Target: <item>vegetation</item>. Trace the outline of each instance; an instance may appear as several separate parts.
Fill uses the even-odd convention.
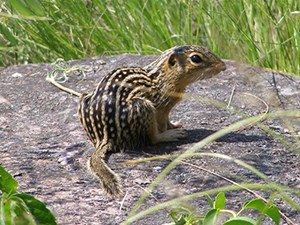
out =
[[[168,1],[140,0],[134,1],[112,0],[108,1],[94,0],[5,0],[0,6],[0,50],[0,66],[23,63],[54,62],[58,57],[67,60],[106,54],[135,53],[152,54],[175,45],[188,44],[199,44],[208,46],[222,58],[233,59],[299,75],[300,65],[300,11],[300,4],[299,0],[269,1],[255,1],[251,0],[231,1],[220,0],[212,1],[186,0]]]
[[[229,225],[255,225],[265,216],[269,216],[273,220],[274,224],[278,225],[280,220],[280,214],[277,207],[271,203],[266,204],[262,199],[258,198],[245,203],[242,208],[239,212],[233,212],[235,211],[225,209],[226,200],[224,192],[220,192],[216,197],[214,202],[208,195],[208,198],[211,208],[204,217],[200,217],[196,216],[194,211],[192,211],[188,208],[183,207],[179,207],[171,210],[170,215],[172,217],[173,223],[167,225],[192,225],[196,224],[203,225],[214,225],[218,224]],[[263,216],[258,218],[258,220],[256,221],[248,217],[240,216],[243,211],[248,209],[255,209],[262,213]]]
[[[229,192],[237,190],[245,190],[257,197],[252,200],[250,205],[254,208],[262,212],[262,215],[256,220],[246,217],[236,223],[228,223],[231,224],[248,225],[257,224],[255,225],[263,224],[263,218],[266,214],[277,224],[277,212],[273,211],[276,207],[272,204],[275,199],[284,202],[296,211],[300,212],[300,206],[295,199],[300,196],[300,191],[295,188],[290,188],[277,184],[270,180],[267,176],[248,164],[242,161],[223,154],[202,152],[197,154],[203,147],[212,142],[225,135],[245,127],[251,126],[255,124],[270,135],[274,135],[264,125],[260,123],[262,120],[279,118],[283,119],[294,118],[300,118],[300,111],[279,111],[247,118],[226,127],[205,138],[183,153],[179,155],[171,155],[157,156],[140,160],[130,161],[126,163],[139,163],[154,160],[173,159],[171,163],[166,167],[148,187],[144,193],[136,203],[128,217],[121,225],[126,225],[138,220],[148,215],[167,208],[174,208],[171,211],[171,217],[176,225],[183,224],[206,224],[202,222],[208,217],[210,222],[216,221],[221,212],[224,211],[225,197],[217,197],[211,210],[203,217],[199,218],[193,214],[193,210],[183,210],[179,206],[179,214],[176,206],[198,198],[208,196],[214,194],[216,195],[221,192]],[[139,212],[138,211],[142,206],[145,200],[156,187],[167,175],[170,171],[180,164],[186,164],[200,170],[207,172],[226,180],[233,185],[230,185],[182,196],[156,205],[143,210]],[[264,182],[260,184],[256,183],[237,183],[227,178],[185,161],[185,160],[191,157],[213,157],[228,161],[228,163],[235,163],[240,167],[252,172]],[[289,147],[299,154],[299,140],[295,139],[295,144],[290,143]],[[293,221],[280,211],[278,212],[288,224],[294,225]],[[240,212],[236,214],[232,210],[228,211],[232,216],[231,220],[240,219],[238,216]],[[269,199],[265,199],[254,190],[259,190],[264,192],[269,196]],[[288,144],[284,137],[279,138],[275,135],[274,138],[278,138],[284,144]],[[186,220],[193,221],[193,223],[182,223],[177,221]],[[247,203],[243,206],[242,211],[247,208],[251,208]],[[208,223],[209,225],[215,223]],[[269,210],[273,212],[271,214]]]
[[[32,196],[27,194],[17,192],[18,184],[16,180],[0,165],[0,225],[36,225],[41,224],[46,225],[56,225],[55,217],[52,214],[46,207],[45,204],[38,200]]]

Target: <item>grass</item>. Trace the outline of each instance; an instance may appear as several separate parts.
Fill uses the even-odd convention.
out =
[[[272,203],[275,198],[284,202],[298,212],[300,211],[300,204],[295,200],[296,196],[300,197],[300,193],[299,189],[286,187],[275,183],[264,174],[248,164],[242,161],[223,154],[202,152],[203,153],[198,153],[203,147],[225,135],[248,126],[256,125],[261,126],[260,121],[267,119],[274,119],[279,118],[283,119],[294,118],[300,118],[300,111],[279,111],[277,112],[264,114],[244,119],[218,131],[204,139],[180,155],[160,156],[139,160],[126,162],[129,163],[136,163],[147,162],[152,160],[173,159],[171,163],[164,169],[148,187],[136,203],[128,217],[122,224],[129,224],[157,211],[164,209],[168,209],[185,202],[212,194],[217,194],[220,192],[230,192],[236,190],[245,190],[267,203]],[[233,185],[230,185],[182,196],[153,206],[141,211],[139,211],[146,199],[151,193],[176,166],[180,164],[188,164],[200,170],[209,171],[205,169],[201,168],[197,165],[191,165],[184,160],[192,157],[212,157],[222,159],[235,164],[242,168],[246,169],[260,178],[264,183],[247,183],[240,184],[230,180],[215,173],[211,172],[210,173],[228,181]],[[266,192],[271,199],[265,199],[254,190]],[[281,212],[280,213],[288,224],[295,224]],[[294,148],[295,152],[299,151],[299,140],[295,140],[296,142]]]
[[[199,44],[209,46],[212,51],[223,58],[232,59],[299,75],[300,65],[300,25],[300,3],[296,0],[274,1],[257,1],[251,0],[227,1],[223,0],[209,1],[202,1],[182,0],[172,1],[164,0],[160,1],[148,0],[127,1],[115,0],[107,1],[95,0],[91,1],[63,0],[7,0],[1,3],[0,14],[1,21],[0,26],[0,65],[4,66],[14,64],[29,63],[52,62],[61,57],[66,60],[90,57],[97,55],[107,55],[124,53],[155,54],[174,45],[191,44]]]

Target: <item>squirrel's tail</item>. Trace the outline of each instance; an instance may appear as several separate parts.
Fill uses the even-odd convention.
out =
[[[69,94],[79,97],[81,97],[82,94],[73,90],[69,88],[65,87],[59,83],[58,82],[55,78],[57,77],[52,73],[52,74],[47,76],[46,79],[47,81],[61,90]]]
[[[123,196],[123,192],[122,187],[119,176],[110,169],[106,162],[107,162],[111,152],[112,151],[110,142],[106,144],[101,144],[96,150],[91,157],[88,162],[88,167],[92,174],[96,176],[100,181],[102,185],[102,186],[107,193],[115,197],[119,197]]]

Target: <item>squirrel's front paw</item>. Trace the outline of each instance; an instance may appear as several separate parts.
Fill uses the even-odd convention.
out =
[[[182,129],[173,129],[169,130],[166,130],[166,131],[159,134],[158,134],[157,138],[157,142],[166,142],[179,141],[179,140],[187,138],[188,135],[186,130]]]

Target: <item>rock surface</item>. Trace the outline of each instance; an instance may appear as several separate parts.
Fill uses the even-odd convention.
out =
[[[287,76],[231,61],[226,61],[227,70],[209,80],[197,82],[188,88],[186,97],[171,113],[172,120],[182,122],[190,137],[182,142],[152,146],[132,152],[114,154],[110,160],[110,165],[121,177],[126,193],[125,199],[115,200],[105,195],[99,187],[99,183],[87,173],[85,164],[94,149],[84,133],[77,115],[78,98],[62,92],[45,81],[46,76],[59,66],[51,64],[12,66],[0,69],[0,164],[13,174],[20,184],[19,190],[34,195],[46,203],[56,216],[59,224],[119,224],[126,219],[134,204],[147,187],[171,160],[162,160],[130,165],[120,164],[129,160],[145,158],[149,156],[182,153],[210,134],[238,121],[245,117],[283,109],[300,110],[300,79]],[[205,146],[196,152],[219,153],[239,159],[251,165],[266,175],[272,182],[294,188],[300,189],[300,163],[299,150],[300,120],[294,118],[280,119],[266,119],[260,127],[252,125],[231,133]],[[227,181],[200,169],[203,168],[240,183],[266,183],[261,178],[234,162],[214,157],[192,157],[171,171],[146,200],[140,209],[146,209],[154,205],[182,195],[208,190],[231,184]],[[60,66],[70,69],[68,74],[70,78],[64,85],[81,92],[90,92],[105,74],[116,68],[126,66],[140,66],[151,62],[156,56],[121,55],[113,57],[98,57],[84,60],[61,63]],[[226,194],[229,209],[239,210],[244,201],[255,197],[246,191],[233,191]],[[170,222],[167,209],[145,217],[133,224],[161,224]],[[277,198],[276,203],[280,210],[296,224],[300,224],[299,213]],[[209,206],[203,197],[182,203],[203,213]],[[300,203],[300,197],[295,194],[289,194],[294,201]],[[256,192],[267,198],[270,194],[260,191]],[[272,224],[271,220],[266,220],[263,224]],[[288,224],[283,218],[280,224]],[[82,80],[83,73],[87,79]],[[282,139],[276,138],[274,133]],[[225,107],[230,102],[229,107]]]

